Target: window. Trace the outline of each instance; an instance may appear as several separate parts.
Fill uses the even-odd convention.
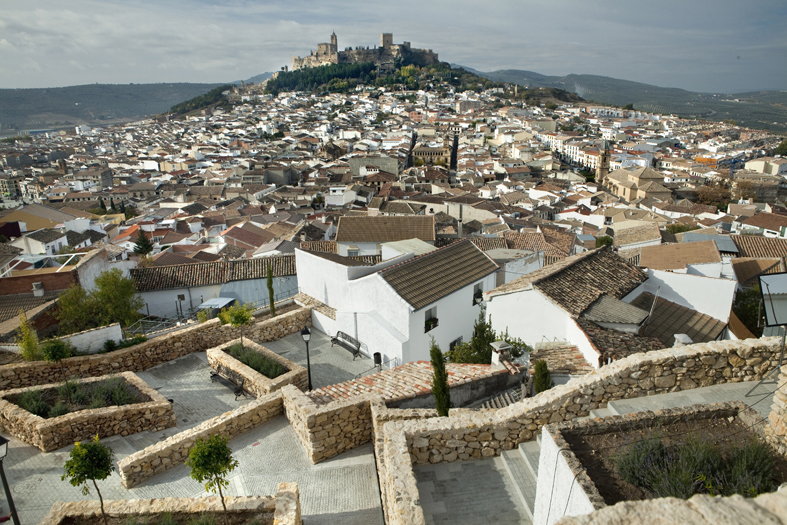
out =
[[[436,307],[433,307],[425,311],[425,333],[430,331],[438,326],[438,320],[437,316]]]
[[[347,256],[350,257],[359,256],[360,252],[357,246],[350,246],[348,247]]]
[[[456,339],[450,342],[449,345],[449,351],[453,351],[455,348],[457,346],[463,342],[463,337],[461,336]]]

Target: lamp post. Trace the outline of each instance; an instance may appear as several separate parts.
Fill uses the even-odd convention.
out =
[[[8,446],[9,440],[0,435],[0,477],[2,480],[4,490],[9,507],[11,517],[14,525],[20,525],[17,513],[13,501],[8,483],[3,468],[3,463],[8,451]]]
[[[310,341],[311,333],[308,327],[304,327],[301,331],[300,334],[306,345],[307,359],[307,365],[308,387],[309,391],[313,390],[312,389],[312,385],[310,365],[309,342]]]

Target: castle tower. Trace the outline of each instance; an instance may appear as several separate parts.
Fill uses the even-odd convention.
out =
[[[603,140],[599,153],[599,159],[596,171],[596,181],[600,186],[604,186],[609,172],[610,157],[609,144],[607,140]]]
[[[385,49],[391,48],[393,45],[393,38],[392,33],[382,33],[381,36],[381,47]]]
[[[331,51],[334,53],[338,52],[337,37],[334,30],[331,36],[330,41],[332,49]]]

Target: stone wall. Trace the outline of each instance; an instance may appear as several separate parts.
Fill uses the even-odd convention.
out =
[[[273,379],[267,377],[239,361],[226,352],[228,348],[240,342],[240,338],[211,349],[207,350],[207,356],[210,366],[216,369],[220,366],[235,372],[244,378],[244,389],[259,398],[278,390],[288,384],[292,384],[301,390],[305,390],[308,384],[307,369],[273,352],[268,349],[249,340],[244,337],[243,342],[244,346],[262,354],[268,358],[279,363],[289,371]]]
[[[587,473],[586,468],[572,450],[567,440],[574,436],[580,436],[616,433],[629,428],[655,428],[685,421],[689,418],[702,426],[702,422],[713,418],[736,420],[742,428],[750,428],[752,432],[762,435],[765,424],[755,411],[742,403],[716,403],[718,404],[701,405],[618,416],[548,425],[543,428],[533,520],[533,525],[551,525],[564,516],[587,514],[605,507],[604,499]]]
[[[48,419],[32,414],[15,404],[7,400],[10,396],[18,395],[28,390],[55,388],[57,384],[44,385],[39,387],[29,387],[4,391],[0,393],[0,428],[17,438],[46,452],[55,450],[82,440],[89,440],[97,435],[101,438],[117,435],[125,436],[147,430],[158,431],[175,426],[176,420],[171,404],[160,394],[131,372],[118,374],[138,389],[149,400],[135,404],[83,410]],[[81,383],[92,383],[106,380],[107,377],[80,380]]]
[[[516,447],[519,443],[532,440],[544,425],[565,421],[588,415],[589,411],[606,406],[609,401],[690,389],[715,384],[757,380],[778,363],[779,338],[763,338],[738,341],[723,341],[704,343],[634,355],[614,362],[594,372],[502,409],[454,413],[449,417],[424,420],[392,420],[381,425],[382,436],[376,436],[375,440],[381,440],[384,455],[381,488],[386,487],[384,498],[389,523],[424,523],[418,517],[420,507],[411,464],[442,462],[494,456]]]
[[[324,405],[317,405],[309,397],[292,385],[288,385],[281,389],[286,414],[311,463],[315,464],[335,456],[371,441],[372,437],[372,426],[370,402],[380,396],[372,394],[366,394],[346,400],[340,400]]]
[[[197,438],[205,438],[219,434],[231,439],[238,435],[256,427],[282,413],[282,396],[280,392],[275,392],[211,419],[128,456],[118,462],[118,472],[125,487],[130,488],[153,476],[164,472],[184,462]]]
[[[780,369],[777,391],[776,389],[773,399],[772,409],[769,415],[769,424],[765,430],[766,439],[778,450],[780,454],[787,455],[787,391],[787,364]]]
[[[62,380],[63,376],[93,377],[126,371],[142,371],[194,352],[204,351],[240,337],[240,329],[227,325],[221,325],[217,318],[145,342],[131,347],[93,356],[79,356],[63,360],[60,365],[43,361],[10,364],[0,367],[0,390],[52,383]],[[259,343],[276,340],[300,331],[303,327],[311,325],[311,309],[299,308],[276,317],[243,328],[243,336]]]
[[[261,525],[301,525],[299,493],[297,483],[279,483],[277,494],[273,496],[225,497],[225,502],[229,515],[240,514],[246,516],[254,516]],[[120,518],[145,518],[165,513],[180,514],[215,514],[216,521],[220,523],[223,512],[221,499],[217,496],[202,498],[167,498],[120,500],[109,500],[104,502],[106,514]],[[56,502],[46,517],[42,520],[41,525],[63,525],[81,520],[101,517],[100,502],[96,499],[71,502]]]

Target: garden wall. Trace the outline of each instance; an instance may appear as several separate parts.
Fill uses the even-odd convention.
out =
[[[243,342],[244,346],[262,354],[285,367],[289,371],[273,379],[269,378],[237,360],[224,350],[240,342],[240,338],[223,344],[215,348],[207,350],[207,356],[210,366],[215,369],[222,367],[237,373],[245,379],[244,389],[259,398],[278,390],[288,384],[292,384],[301,390],[305,390],[308,384],[307,369],[273,352],[268,349],[249,340],[244,337]]]
[[[224,497],[228,514],[254,515],[261,525],[302,525],[298,483],[279,483],[276,496]],[[202,498],[167,498],[120,500],[110,500],[104,502],[106,514],[117,517],[133,519],[159,515],[164,513],[181,514],[215,514],[216,521],[220,523],[223,512],[222,503],[218,496]],[[41,525],[63,525],[81,520],[102,517],[99,500],[84,500],[73,502],[56,502],[46,517],[42,520]]]
[[[142,371],[194,352],[204,351],[240,337],[240,329],[227,325],[221,325],[217,318],[145,342],[131,347],[93,356],[79,356],[63,360],[60,365],[43,361],[10,364],[0,367],[0,390],[52,383],[62,380],[64,370],[67,377],[95,377],[125,371]],[[311,324],[311,310],[304,308],[300,308],[275,317],[243,328],[243,335],[256,342],[264,342],[277,340],[294,333]]]
[[[118,462],[118,472],[125,487],[131,488],[153,476],[164,472],[182,463],[187,459],[189,451],[198,438],[205,438],[215,435],[222,435],[231,439],[261,424],[282,413],[282,396],[280,392],[275,392],[208,420],[192,428],[179,433],[124,458]]]
[[[580,378],[499,410],[481,410],[470,413],[457,413],[449,417],[414,421],[391,421],[382,425],[382,439],[383,456],[380,483],[389,524],[408,523],[423,523],[412,465],[427,462],[434,463],[499,455],[501,451],[515,448],[519,443],[532,440],[544,425],[569,420],[588,415],[590,410],[603,407],[612,400],[645,396],[723,383],[757,380],[778,363],[779,338],[763,338],[738,341],[722,341],[697,344],[629,356]]]
[[[138,389],[149,401],[128,405],[83,410],[48,419],[35,415],[7,400],[9,396],[17,395],[30,390],[56,387],[57,383],[38,387],[28,387],[0,392],[0,428],[17,438],[46,452],[53,451],[78,441],[89,440],[97,435],[102,438],[120,434],[124,436],[148,430],[157,431],[175,426],[176,420],[171,403],[132,372],[118,374]],[[103,381],[109,377],[80,380],[81,384]]]
[[[735,418],[743,428],[750,428],[754,432],[762,434],[763,423],[756,412],[742,403],[719,403],[661,410],[654,412],[647,411],[635,414],[548,425],[543,428],[533,520],[533,525],[551,525],[564,516],[575,516],[590,513],[607,505],[579,459],[570,448],[565,437],[614,433],[630,428],[656,427],[686,421],[689,417],[693,423],[716,418]]]
[[[116,342],[123,339],[123,334],[119,323],[114,323],[109,325],[68,335],[60,338],[59,339],[72,345],[79,351],[94,354],[102,351],[106,340],[111,340]]]

